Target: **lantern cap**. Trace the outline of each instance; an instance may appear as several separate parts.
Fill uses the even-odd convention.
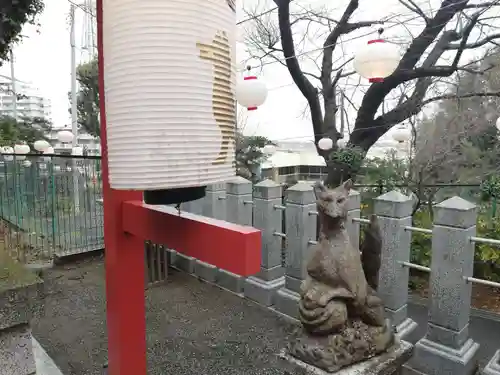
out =
[[[157,205],[161,205],[178,204],[185,202],[193,201],[205,197],[206,193],[206,185],[201,187],[195,187],[179,188],[160,190],[156,190],[144,191],[143,195],[145,204]]]

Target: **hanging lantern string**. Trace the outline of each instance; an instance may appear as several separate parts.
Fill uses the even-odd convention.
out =
[[[296,137],[291,137],[275,139],[272,139],[272,141],[279,141],[294,140],[298,140],[307,138],[311,138],[311,136],[298,136]],[[331,134],[325,133],[320,133],[312,136],[313,137],[323,137],[327,136],[327,137]],[[354,129],[353,131],[346,135],[351,135],[357,132],[366,130],[368,129]],[[371,126],[370,129],[386,127],[385,125],[379,125],[377,126]],[[344,137],[337,139],[344,139],[345,135],[344,136]],[[313,141],[311,140],[311,142],[315,142]]]
[[[263,62],[257,66],[252,66],[252,69],[261,69],[267,65],[271,65],[277,63],[286,63],[287,60],[295,58],[299,58],[306,55],[336,46],[338,43],[333,43],[328,45],[320,47],[305,51],[304,52],[280,59],[275,59],[271,61]],[[366,33],[361,35],[343,40],[342,43],[350,42],[351,41],[360,39],[371,35],[377,32],[379,35],[387,30],[417,19],[421,19],[421,15],[416,15],[400,21],[394,21],[395,23],[385,28],[381,28],[376,31],[372,31]],[[456,6],[456,4],[454,3],[441,7],[441,9],[445,9],[452,6]],[[384,23],[389,21],[396,16],[392,16],[387,19],[380,22]],[[437,25],[436,27],[446,25],[447,21]],[[244,70],[240,70],[240,72],[247,70],[246,67]]]

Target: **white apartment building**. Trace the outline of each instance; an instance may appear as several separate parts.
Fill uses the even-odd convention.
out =
[[[51,121],[51,103],[49,99],[43,97],[36,88],[27,82],[15,79],[15,88],[13,87],[11,78],[0,74],[0,116],[8,116],[15,117],[17,111],[17,118],[30,117],[39,117]],[[14,95],[14,90],[17,95]]]

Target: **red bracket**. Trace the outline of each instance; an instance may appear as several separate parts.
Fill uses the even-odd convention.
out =
[[[154,243],[162,244],[181,253],[241,276],[249,276],[257,274],[260,270],[261,260],[261,235],[260,231],[252,227],[238,225],[185,212],[179,213],[174,207],[148,205],[140,201],[129,201],[123,203],[122,221],[124,231],[146,240],[150,240]]]

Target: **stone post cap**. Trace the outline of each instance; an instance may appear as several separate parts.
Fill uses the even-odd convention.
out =
[[[282,186],[274,181],[269,179],[265,179],[254,186],[254,197],[260,199],[273,199],[282,198]]]
[[[227,182],[227,193],[235,195],[243,195],[252,194],[252,182],[240,176],[236,176],[235,178]]]
[[[477,219],[477,205],[457,196],[454,196],[434,206],[434,224],[437,225],[447,226],[459,228],[469,228],[476,225]]]
[[[350,212],[352,210],[356,210],[360,209],[361,201],[361,194],[356,190],[350,190],[347,203],[347,208]]]
[[[316,199],[314,193],[312,183],[300,182],[286,190],[286,202],[289,203],[301,205],[306,205],[315,203]]]
[[[374,199],[374,213],[379,216],[391,217],[396,218],[403,218],[408,217],[412,215],[413,207],[413,203],[412,199],[407,196],[396,190],[392,190]]]

